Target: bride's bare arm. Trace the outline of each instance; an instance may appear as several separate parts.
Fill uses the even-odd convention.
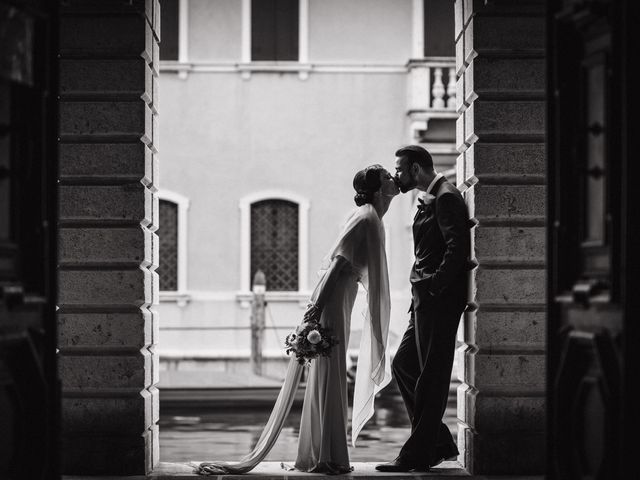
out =
[[[343,268],[348,262],[348,260],[340,255],[336,255],[333,259],[329,267],[320,280],[314,291],[314,295],[312,298],[312,303],[308,308],[304,316],[304,320],[313,319],[318,320],[320,313],[333,292],[338,277]],[[317,316],[318,318],[313,318]]]
[[[338,277],[343,268],[349,261],[340,255],[336,255],[333,259],[328,269],[319,282],[319,284],[316,290],[317,296],[314,302],[318,307],[322,309],[326,302],[331,295],[335,286]]]

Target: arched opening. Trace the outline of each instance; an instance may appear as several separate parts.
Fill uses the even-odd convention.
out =
[[[248,378],[251,310],[251,286],[259,249],[252,248],[259,227],[267,237],[280,229],[273,228],[279,217],[258,217],[260,201],[292,202],[298,205],[298,252],[292,243],[281,253],[298,257],[298,276],[288,264],[288,287],[267,273],[266,297],[274,323],[267,317],[265,355],[282,358],[282,338],[298,323],[316,279],[315,274],[352,204],[351,180],[355,171],[370,163],[380,163],[393,170],[395,148],[410,141],[428,145],[438,168],[455,182],[455,51],[454,46],[453,5],[447,2],[350,2],[345,12],[343,2],[310,1],[264,2],[247,0],[227,3],[176,2],[167,10],[162,35],[171,47],[165,56],[160,45],[160,83],[165,111],[159,122],[163,145],[163,186],[190,196],[192,217],[207,220],[190,237],[190,256],[200,261],[189,268],[190,303],[180,310],[161,302],[160,399],[179,394],[176,383],[180,369],[200,367]],[[396,349],[407,323],[406,310],[410,302],[406,279],[412,262],[411,232],[415,195],[401,198],[388,217],[386,243],[393,276],[394,317],[392,343]],[[399,442],[409,425],[398,396],[395,407],[379,414],[380,428],[388,428],[382,417],[389,415]],[[350,363],[358,353],[361,304],[354,309]],[[455,427],[455,383],[451,395],[448,422]],[[263,14],[277,4],[282,17]],[[376,456],[362,449],[361,459],[374,461]],[[340,22],[350,16],[355,19],[349,29]],[[282,35],[275,35],[277,22],[283,22]],[[171,355],[176,359],[171,367],[162,359]],[[265,256],[279,255],[275,243],[268,248],[276,248]],[[212,386],[202,380],[200,388]],[[263,42],[269,49],[258,51]]]
[[[211,237],[225,243],[218,250],[239,260],[237,199],[257,188],[231,180],[236,173],[247,182],[257,179],[280,188],[303,181],[314,206],[314,227],[310,227],[310,238],[328,244],[339,222],[329,214],[330,199],[349,202],[349,182],[333,182],[338,171],[343,179],[364,163],[388,163],[390,153],[401,143],[427,143],[436,154],[439,168],[455,163],[459,180],[476,173],[481,183],[467,200],[485,232],[477,234],[475,246],[484,248],[471,292],[475,295],[465,321],[465,346],[461,351],[463,384],[460,411],[464,465],[475,471],[489,471],[497,465],[516,470],[513,437],[523,438],[537,452],[542,434],[532,420],[529,438],[513,428],[520,411],[543,412],[540,367],[543,352],[538,321],[542,274],[537,253],[523,259],[543,227],[540,218],[542,186],[538,171],[543,133],[540,120],[544,96],[541,77],[527,75],[530,58],[544,59],[539,28],[543,16],[534,7],[523,20],[518,10],[501,11],[499,6],[476,12],[457,1],[455,34],[458,60],[424,57],[425,6],[422,1],[376,3],[352,2],[348,15],[366,19],[377,8],[382,18],[376,35],[368,35],[372,25],[353,23],[345,30],[333,31],[332,22],[313,23],[344,11],[341,3],[299,0],[298,7],[298,62],[251,62],[251,2],[244,0],[222,16],[212,14],[216,4],[181,0],[173,10],[178,13],[178,46],[164,64],[159,61],[158,32],[160,9],[152,1],[143,11],[134,5],[109,10],[101,25],[127,34],[96,43],[97,58],[86,59],[98,12],[86,6],[71,5],[64,15],[69,34],[63,39],[64,69],[68,73],[60,134],[70,157],[105,158],[110,162],[87,166],[85,176],[65,192],[63,204],[77,198],[92,200],[64,213],[72,228],[90,227],[107,235],[126,231],[133,239],[130,258],[103,258],[100,263],[111,266],[110,275],[80,272],[100,285],[121,285],[112,278],[126,278],[130,288],[94,296],[80,281],[65,287],[65,308],[78,308],[80,314],[105,328],[124,328],[126,314],[145,332],[129,344],[96,346],[98,339],[81,339],[76,358],[71,358],[63,379],[70,380],[92,361],[99,372],[113,359],[120,361],[113,371],[143,371],[149,375],[125,380],[126,375],[107,375],[93,384],[99,395],[77,382],[86,399],[66,407],[68,412],[80,412],[108,397],[113,409],[122,398],[144,397],[144,414],[130,431],[142,430],[153,447],[137,449],[149,455],[134,460],[148,469],[157,462],[157,339],[158,323],[151,305],[158,297],[155,250],[158,207],[156,191],[158,118],[157,87],[159,70],[176,75],[162,87],[166,99],[180,84],[197,100],[189,114],[200,121],[191,123],[168,103],[164,118],[178,120],[170,135],[186,137],[202,154],[176,149],[166,142],[163,157],[177,159],[162,166],[166,182],[187,182],[197,192],[215,184],[215,202],[191,202],[191,211]],[[230,312],[242,312],[241,275],[251,269],[228,269],[215,261],[209,265],[208,272],[223,271],[226,290],[197,290],[214,277],[188,270],[191,296],[228,302]],[[394,281],[401,286],[411,255],[406,212],[411,205],[407,199],[389,228]],[[241,39],[231,57],[213,62],[202,53],[224,55],[219,49],[230,35]],[[105,91],[100,82],[117,71],[132,84],[117,84],[121,91]],[[217,38],[205,44],[190,40],[188,33],[206,27]],[[532,82],[500,82],[505,70],[515,69]],[[293,137],[288,129],[271,136],[268,127],[284,121],[302,133]],[[207,258],[210,242],[192,241],[195,259]],[[503,239],[516,228],[522,250],[509,250]],[[245,96],[268,108],[243,111],[236,103]],[[297,159],[311,155],[323,174],[316,176]],[[271,167],[257,173],[247,162],[260,161]],[[408,299],[400,286],[394,297],[399,306]],[[230,144],[228,130],[234,130],[243,141]],[[107,320],[100,316],[113,307],[120,315]],[[196,170],[183,167],[185,159],[206,167]],[[323,250],[311,247],[308,258],[322,258]],[[502,422],[486,422],[498,412],[506,412]],[[456,143],[452,139],[452,125],[459,113]],[[105,442],[120,436],[105,427]],[[84,433],[69,430],[78,446]],[[516,318],[523,328],[510,328],[508,318]],[[283,103],[273,91],[285,92],[290,101]],[[196,15],[188,8],[195,4],[205,9]],[[239,117],[220,116],[220,111],[241,113]],[[129,400],[133,412],[142,407],[136,400]],[[135,159],[124,167],[117,161],[124,158]],[[96,75],[73,75],[76,68]],[[492,33],[506,32],[504,43]],[[524,41],[518,29],[532,32]],[[536,344],[523,355],[517,349]],[[184,194],[188,187],[169,187]],[[233,89],[222,85],[232,77]],[[309,97],[331,101],[305,102]],[[113,338],[126,338],[120,330]],[[100,175],[100,182],[87,181]]]

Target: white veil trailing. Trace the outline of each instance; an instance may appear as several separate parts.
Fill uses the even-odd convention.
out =
[[[384,226],[373,206],[366,204],[354,210],[345,223],[342,233],[324,261],[323,268],[327,269],[333,258],[338,255],[343,256],[360,272],[360,281],[367,292],[367,306],[363,313],[364,321],[357,366],[352,415],[352,443],[354,447],[357,438],[364,425],[373,416],[375,395],[391,381],[391,366],[386,351],[390,319],[390,296],[386,254]]]
[[[296,358],[292,357],[289,362],[284,381],[270,416],[254,448],[238,462],[228,462],[220,461],[197,463],[190,463],[196,473],[204,475],[243,474],[249,472],[257,466],[268,454],[277,440],[293,403],[300,381],[304,367],[297,362]]]

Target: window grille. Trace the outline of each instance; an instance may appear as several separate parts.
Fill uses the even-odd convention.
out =
[[[159,277],[159,287],[160,291],[178,291],[178,205],[174,202],[163,200],[159,200],[159,227],[157,232],[159,239],[159,266],[157,270]]]
[[[267,290],[274,291],[298,291],[298,250],[299,246],[298,225],[298,204],[283,200],[264,200],[251,205],[251,283],[257,270],[262,270],[265,274],[267,282]]]

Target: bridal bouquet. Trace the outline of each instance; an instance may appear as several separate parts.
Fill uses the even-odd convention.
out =
[[[331,350],[333,346],[339,343],[337,338],[332,334],[329,328],[321,326],[319,322],[319,310],[314,311],[313,305],[305,316],[302,324],[297,327],[295,331],[289,334],[285,339],[285,346],[287,354],[295,353],[298,363],[302,364],[309,363],[311,360],[320,356],[330,356]]]

